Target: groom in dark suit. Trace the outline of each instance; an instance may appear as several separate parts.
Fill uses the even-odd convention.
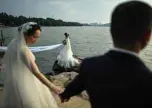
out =
[[[60,96],[62,102],[68,101],[70,97],[71,97],[80,93],[84,90],[86,90],[90,98],[91,106],[95,108],[100,107],[110,108],[111,107],[152,107],[152,73],[145,65],[141,60],[138,55],[146,46],[150,40],[152,25],[152,8],[148,4],[138,1],[129,1],[118,5],[114,10],[112,14],[111,21],[111,27],[110,29],[114,45],[114,48],[103,55],[86,59],[82,63],[80,68],[79,75],[67,86],[65,90]]]

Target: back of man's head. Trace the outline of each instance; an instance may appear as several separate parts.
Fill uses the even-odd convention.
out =
[[[118,5],[114,10],[112,14],[111,23],[111,32],[114,44],[120,47],[130,46],[134,46],[134,44],[138,41],[140,41],[144,39],[142,38],[149,37],[150,37],[151,30],[152,24],[152,9],[148,4],[138,1],[130,1]]]

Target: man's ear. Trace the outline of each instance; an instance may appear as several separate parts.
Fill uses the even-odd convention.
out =
[[[143,40],[149,42],[149,41],[151,37],[151,30],[150,30],[146,32],[143,37]]]
[[[146,32],[141,39],[141,42],[143,47],[141,48],[143,48],[149,43],[151,36],[151,30],[150,30]]]

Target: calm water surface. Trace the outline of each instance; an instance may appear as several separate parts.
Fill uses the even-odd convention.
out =
[[[83,57],[88,57],[96,55],[100,55],[104,53],[110,49],[111,47],[112,49],[112,42],[111,37],[109,31],[109,27],[43,27],[42,30],[41,35],[36,44],[32,45],[33,46],[51,45],[54,44],[61,43],[64,38],[64,33],[67,32],[70,34],[71,43],[72,49],[74,54]],[[36,62],[37,62],[39,67],[41,71],[45,72],[49,72],[52,71],[52,66],[55,60],[61,49],[62,48],[58,48],[58,49],[36,53],[35,54],[36,58]],[[152,41],[151,41],[147,48],[140,54],[141,59],[144,61],[149,68],[152,68]],[[11,41],[13,37],[17,36],[17,28],[11,27],[13,28],[7,28],[3,29],[4,35],[8,37],[5,44],[6,45]]]

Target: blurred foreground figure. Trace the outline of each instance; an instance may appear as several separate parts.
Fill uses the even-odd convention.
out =
[[[91,106],[95,108],[99,108],[103,107],[108,108],[114,108],[122,107],[120,108],[133,107],[139,108],[148,107],[152,107],[152,73],[145,65],[138,56],[141,50],[145,48],[150,40],[152,27],[152,10],[151,6],[145,3],[138,1],[129,1],[118,5],[114,10],[112,14],[111,21],[111,34],[114,45],[114,48],[110,50],[106,53],[104,55],[85,59],[83,61],[80,68],[79,75],[67,86],[65,90],[60,96],[62,102],[67,101],[73,96],[78,94],[85,90],[86,90],[90,98]]]

